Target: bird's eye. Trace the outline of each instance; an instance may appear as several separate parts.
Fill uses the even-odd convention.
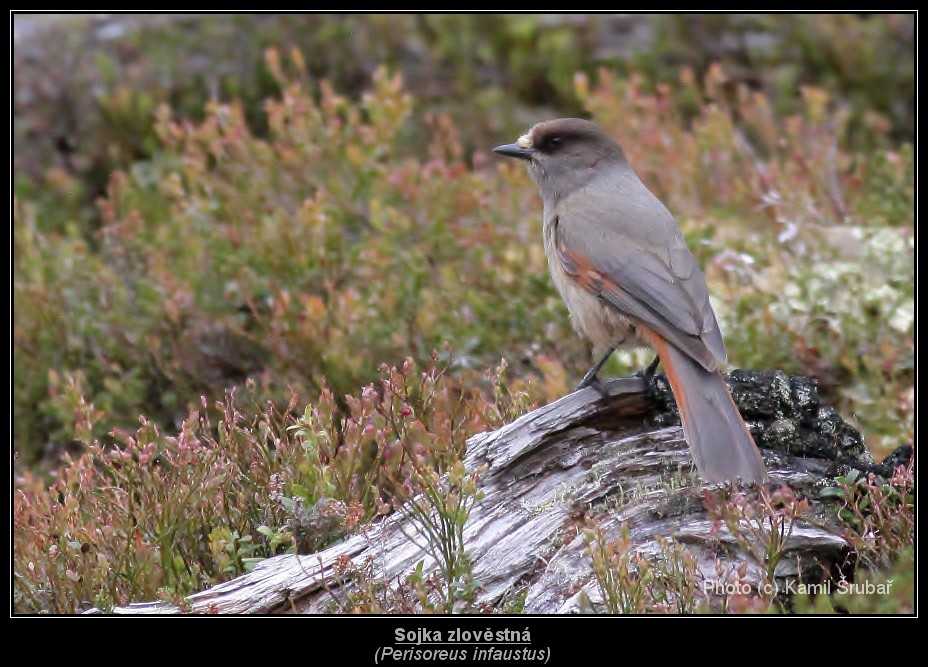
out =
[[[562,137],[558,136],[552,136],[547,139],[546,144],[546,148],[551,151],[555,150],[560,147],[563,142]]]

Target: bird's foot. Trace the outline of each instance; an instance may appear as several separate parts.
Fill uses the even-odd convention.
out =
[[[660,357],[656,355],[652,362],[646,367],[636,372],[633,376],[639,377],[643,380],[646,386],[650,386],[654,379],[656,369],[660,362]]]
[[[605,364],[610,356],[614,352],[614,348],[609,348],[606,352],[586,373],[581,380],[576,389],[578,391],[588,387],[596,388],[601,395],[604,393],[601,382],[597,377],[598,373]]]

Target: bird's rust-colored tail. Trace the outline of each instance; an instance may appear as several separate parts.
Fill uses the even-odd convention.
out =
[[[705,481],[712,483],[740,480],[745,483],[763,483],[768,480],[763,460],[743,420],[719,371],[710,371],[666,341],[654,335],[652,343],[657,350],[680,412],[684,432],[699,473]]]

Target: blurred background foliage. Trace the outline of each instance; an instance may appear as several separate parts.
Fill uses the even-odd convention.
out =
[[[641,176],[673,211],[706,272],[733,365],[816,376],[824,394],[863,433],[877,459],[914,437],[914,25],[912,15],[262,15],[16,16],[14,58],[13,411],[20,528],[33,536],[21,566],[49,550],[115,540],[106,568],[148,544],[158,554],[160,574],[131,591],[110,586],[103,602],[164,591],[166,572],[175,572],[168,590],[182,593],[236,572],[267,536],[269,498],[300,496],[309,504],[330,493],[371,513],[394,496],[396,484],[322,483],[306,462],[300,477],[275,478],[281,463],[265,462],[262,488],[222,486],[228,535],[221,539],[188,525],[189,553],[173,553],[163,527],[107,518],[109,538],[88,520],[105,500],[84,489],[80,480],[102,465],[118,486],[106,449],[123,447],[136,466],[150,449],[170,461],[184,436],[211,416],[263,451],[307,405],[331,407],[323,420],[334,449],[298,448],[325,470],[342,455],[343,478],[402,479],[401,470],[370,476],[377,466],[394,466],[388,440],[348,426],[364,386],[391,376],[381,364],[441,369],[445,416],[420,424],[431,452],[439,432],[460,439],[567,392],[590,361],[549,281],[539,234],[540,204],[524,169],[494,160],[488,151],[541,119],[570,115],[593,117],[620,138]],[[641,366],[646,355],[623,354],[606,371],[619,374]],[[255,408],[238,413],[223,396],[230,390],[246,391]],[[229,474],[227,462],[215,459],[197,480]],[[42,495],[53,470],[62,507]],[[101,593],[90,568],[81,604]],[[68,605],[37,594],[24,606]],[[208,448],[213,427],[187,438]],[[70,580],[77,570],[64,564],[52,579]],[[453,457],[444,448],[434,465],[444,468]],[[389,419],[373,431],[399,433]],[[242,515],[235,523],[227,513],[236,502]],[[197,485],[181,475],[171,485]],[[202,526],[218,521],[205,511]]]
[[[450,113],[467,155],[543,116],[582,114],[583,104],[572,84],[577,71],[592,74],[603,65],[621,78],[637,72],[651,89],[662,83],[678,87],[680,67],[687,66],[699,80],[714,63],[723,64],[729,93],[742,84],[765,93],[776,115],[795,113],[801,104],[797,92],[803,84],[826,88],[849,113],[847,140],[854,147],[872,147],[885,139],[911,141],[914,137],[914,20],[910,15],[455,15],[266,15],[125,15],[106,18],[19,16],[14,63],[15,172],[18,194],[41,195],[50,169],[56,166],[79,178],[81,189],[70,193],[90,202],[103,192],[111,171],[152,155],[159,147],[152,131],[156,106],[163,101],[184,118],[203,119],[206,99],[240,102],[249,127],[261,137],[267,133],[264,99],[280,90],[262,55],[265,48],[300,49],[312,79],[326,79],[342,94],[356,100],[369,85],[373,72],[381,65],[401,74],[418,100],[416,115]],[[672,99],[685,118],[698,113],[700,101],[679,88]],[[425,137],[414,125],[405,130],[414,150]]]

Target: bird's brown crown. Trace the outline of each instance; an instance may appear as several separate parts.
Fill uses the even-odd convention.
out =
[[[564,118],[540,122],[535,125],[525,134],[520,137],[517,143],[520,147],[551,154],[555,153],[565,146],[575,146],[584,144],[599,150],[613,150],[621,154],[622,150],[618,143],[595,123],[587,120],[576,118]]]

